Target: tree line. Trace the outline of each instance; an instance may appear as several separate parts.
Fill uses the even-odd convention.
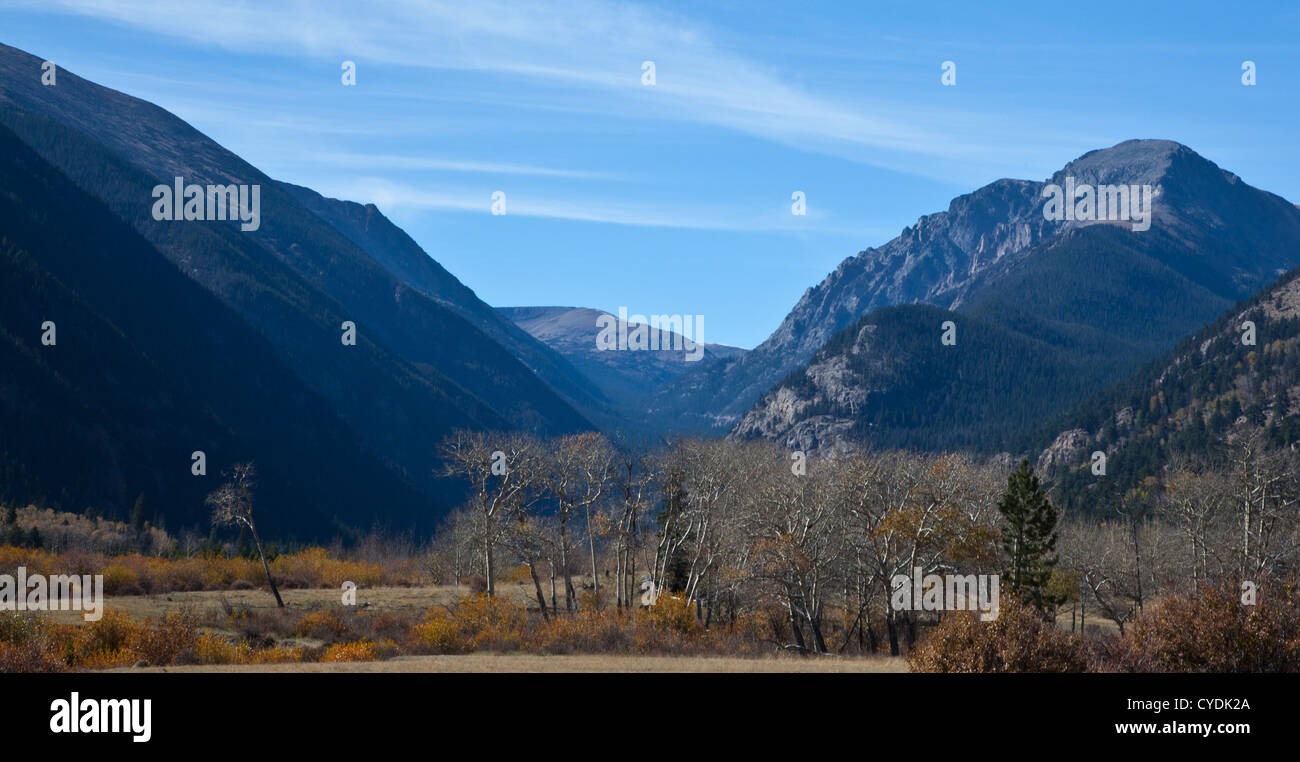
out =
[[[914,573],[998,574],[1004,563],[1001,504],[1006,499],[1006,463],[958,454],[860,453],[808,460],[768,442],[684,439],[653,452],[619,449],[598,433],[586,433],[542,441],[528,435],[460,431],[441,445],[447,474],[470,484],[470,497],[435,536],[435,555],[455,582],[481,574],[487,595],[496,595],[506,565],[525,570],[540,615],[549,618],[609,599],[621,609],[644,605],[665,594],[689,603],[704,625],[733,623],[741,614],[766,616],[785,647],[823,653],[856,649],[897,653],[917,639],[920,613],[890,606],[891,579]],[[1044,580],[1051,572],[1050,544],[1056,522],[1055,514],[1041,522],[1046,532],[1017,569],[1018,578]],[[1029,513],[1051,507],[1045,496],[1029,507]]]
[[[1215,464],[1175,462],[1140,488],[1106,496],[1109,514],[1061,515],[1027,463],[965,454],[870,451],[806,459],[769,442],[683,439],[652,451],[618,448],[599,433],[585,433],[544,440],[525,434],[458,431],[441,443],[445,473],[470,485],[470,497],[434,537],[434,559],[456,583],[479,576],[489,597],[515,568],[542,618],[569,615],[586,605],[636,608],[667,594],[690,605],[704,626],[733,623],[742,615],[764,617],[781,647],[824,653],[859,651],[900,653],[916,643],[919,628],[936,623],[938,613],[894,609],[890,583],[898,575],[1001,574],[1003,588],[1050,619],[1082,631],[1091,617],[1112,620],[1121,632],[1153,599],[1225,581],[1255,583],[1290,570],[1300,551],[1300,470],[1290,449],[1273,449],[1261,432],[1243,433],[1225,447],[1230,456]]]

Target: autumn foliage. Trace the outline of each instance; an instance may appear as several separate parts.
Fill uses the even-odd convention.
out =
[[[1229,583],[1204,587],[1194,594],[1186,593],[1174,595],[1156,604],[1137,620],[1129,636],[1119,643],[1117,667],[1128,671],[1157,672],[1300,672],[1300,589],[1294,581],[1261,583],[1254,603],[1243,603],[1241,588]]]
[[[18,567],[26,567],[29,574],[103,574],[106,595],[152,594],[182,591],[245,589],[262,587],[266,580],[260,561],[239,557],[229,558],[221,555],[168,558],[142,555],[138,553],[112,556],[79,552],[55,553],[40,549],[0,546],[0,571],[11,573]],[[324,548],[309,548],[300,552],[280,555],[271,562],[272,572],[285,588],[338,587],[346,580],[362,586],[419,584],[424,581],[414,563],[384,565],[331,558]]]
[[[946,613],[932,633],[908,655],[908,663],[915,672],[982,672],[1005,673],[1042,672],[1080,672],[1088,670],[1088,661],[1080,638],[1045,621],[1035,609],[1009,597],[1002,601],[998,618],[990,622],[981,621],[975,611],[955,611]]]

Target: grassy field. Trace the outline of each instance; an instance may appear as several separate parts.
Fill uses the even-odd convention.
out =
[[[104,608],[123,611],[135,617],[159,617],[170,611],[189,611],[202,616],[223,610],[222,599],[235,608],[275,609],[275,600],[267,590],[234,590],[225,591],[170,592],[165,594],[105,596]],[[421,612],[434,605],[444,605],[452,602],[468,592],[466,587],[439,586],[361,588],[356,591],[357,606],[382,610]],[[333,589],[296,589],[280,591],[287,608],[306,609],[316,606],[338,606],[341,602],[342,591]],[[81,611],[60,611],[44,614],[62,622],[77,623],[82,621]],[[499,594],[508,595],[522,603],[537,604],[520,590],[502,584]]]
[[[822,673],[876,673],[907,672],[903,658],[770,657],[762,658],[618,656],[604,655],[550,655],[480,654],[458,656],[403,656],[385,661],[364,662],[191,666],[132,668],[107,671],[236,673],[243,672],[312,672],[511,673]]]
[[[849,672],[862,673],[907,672],[904,659],[884,657],[810,657],[773,653],[757,657],[612,655],[608,654],[547,654],[477,652],[465,655],[401,655],[384,660],[339,662],[310,661],[270,664],[211,664],[125,667],[107,671],[169,672],[294,672],[533,673],[617,672],[622,673],[726,673]],[[236,638],[238,633],[222,625],[227,609],[275,612],[275,600],[266,590],[246,590],[175,592],[152,595],[120,595],[104,597],[104,609],[122,612],[137,620],[149,618],[157,622],[170,612],[186,612],[207,623],[203,629],[221,637]],[[427,586],[358,588],[356,611],[397,613],[417,617],[433,606],[454,603],[469,591],[463,586]],[[342,591],[329,588],[282,590],[288,614],[339,607]],[[501,584],[497,594],[526,606],[536,607],[530,585]],[[40,614],[62,624],[85,625],[80,611],[55,611]],[[321,647],[323,642],[299,636],[281,641],[286,646]]]

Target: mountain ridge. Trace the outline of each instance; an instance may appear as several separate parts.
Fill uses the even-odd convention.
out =
[[[1277,196],[1250,187],[1185,146],[1172,141],[1132,140],[1084,154],[1042,182],[1002,179],[952,199],[946,211],[923,216],[888,243],[845,259],[818,284],[808,289],[769,338],[736,363],[709,363],[674,381],[655,399],[655,410],[667,419],[693,419],[697,429],[730,428],[770,386],[804,363],[837,332],[876,307],[920,302],[957,310],[1048,241],[1077,230],[1117,226],[1109,222],[1057,221],[1044,219],[1041,193],[1046,184],[1071,176],[1088,183],[1154,182],[1153,225],[1179,244],[1182,260],[1170,263],[1197,283],[1239,299],[1254,291],[1294,262],[1272,253],[1264,263],[1249,262],[1244,250],[1267,237],[1238,223],[1246,243],[1234,248],[1206,233],[1243,216],[1245,207],[1278,221],[1290,241],[1300,236],[1300,220],[1294,206]],[[1180,183],[1165,182],[1173,171],[1199,194],[1213,189],[1221,206],[1204,209],[1190,203]],[[1201,260],[1212,260],[1217,248],[1228,254],[1222,263],[1206,264],[1185,253],[1194,244],[1210,250]],[[1227,277],[1232,288],[1224,290],[1223,278]]]

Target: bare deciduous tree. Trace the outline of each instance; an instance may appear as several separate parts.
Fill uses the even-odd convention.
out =
[[[565,585],[566,610],[573,611],[578,603],[572,580],[569,533],[570,519],[577,510],[585,514],[591,558],[594,590],[599,591],[595,543],[591,520],[591,508],[604,497],[609,488],[614,471],[615,452],[608,440],[600,434],[589,432],[562,437],[549,443],[536,471],[540,486],[553,501],[559,524],[559,561]]]
[[[220,487],[206,497],[205,503],[212,508],[212,524],[222,526],[241,525],[249,530],[262,561],[268,582],[278,607],[285,607],[268,564],[263,544],[258,533],[253,514],[253,498],[256,486],[256,467],[251,461],[234,465],[227,481]]]
[[[469,483],[483,557],[488,596],[494,596],[496,575],[495,550],[507,525],[503,523],[509,514],[519,509],[526,497],[526,493],[539,472],[535,462],[540,454],[539,444],[532,436],[518,433],[488,433],[457,430],[442,444],[441,451],[446,463],[443,474],[463,479]]]

